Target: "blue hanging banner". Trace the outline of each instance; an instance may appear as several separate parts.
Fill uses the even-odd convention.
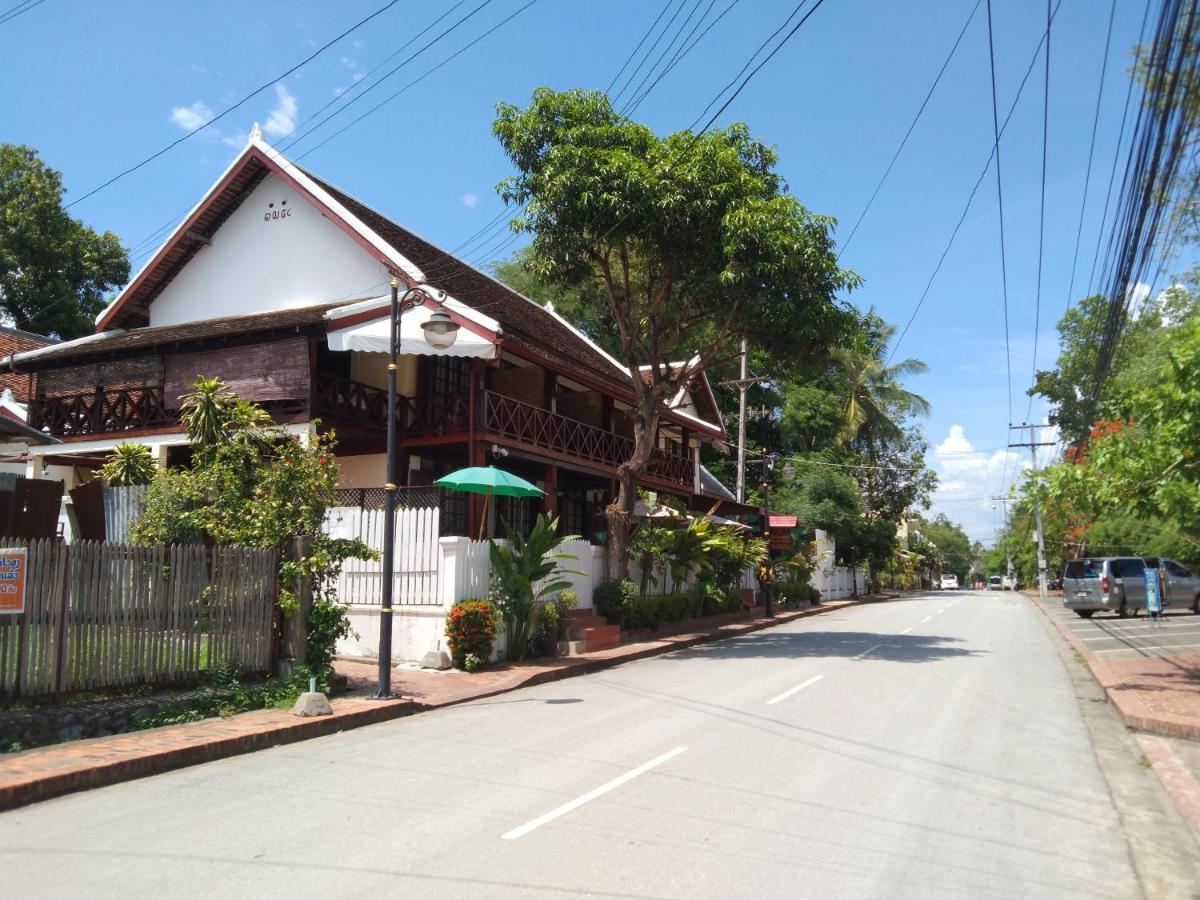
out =
[[[1154,617],[1162,613],[1162,601],[1160,589],[1160,581],[1158,569],[1153,568],[1144,568],[1144,575],[1147,612]]]

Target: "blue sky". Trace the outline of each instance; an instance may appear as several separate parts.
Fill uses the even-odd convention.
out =
[[[436,72],[318,149],[316,144],[522,6],[527,0],[497,0],[329,123],[287,150],[311,114],[362,79],[353,96],[483,0],[470,0],[372,77],[367,73],[452,5],[453,0],[405,0],[204,132],[71,210],[90,224],[116,232],[138,254],[155,231],[185,213],[232,159],[254,120],[263,123],[270,141],[310,168],[443,246],[455,248],[502,209],[493,186],[511,171],[490,131],[496,101],[525,102],[535,86],[605,88],[661,8],[664,0],[542,0]],[[288,68],[384,2],[113,3],[49,0],[0,28],[0,140],[29,144],[64,175],[69,199],[81,195]],[[812,210],[839,218],[841,236],[848,235],[974,4],[971,0],[920,0],[914,3],[827,0],[718,121],[747,121],[756,135],[776,147],[793,193]],[[936,506],[964,524],[972,537],[990,541],[997,514],[989,500],[1016,466],[1006,454],[1008,411],[995,175],[990,171],[899,355],[923,358],[931,370],[910,384],[934,405],[925,426],[944,485]],[[911,314],[991,149],[992,127],[985,5],[981,6],[919,126],[842,260],[866,279],[851,300],[903,325]],[[1039,364],[1047,366],[1056,354],[1053,326],[1066,305],[1109,4],[1064,1],[1052,31],[1049,148]],[[1002,143],[1014,421],[1023,421],[1033,365],[1042,133],[1042,69],[1039,61]],[[643,102],[635,115],[662,133],[686,127],[795,7],[792,0],[740,0]],[[1075,295],[1080,297],[1090,269],[1142,5],[1118,0]],[[1044,29],[1045,3],[1011,0],[994,4],[998,93],[1002,119]],[[463,254],[483,263],[499,238]],[[1031,416],[1040,421],[1046,409],[1035,401]],[[709,21],[729,4],[715,0]]]

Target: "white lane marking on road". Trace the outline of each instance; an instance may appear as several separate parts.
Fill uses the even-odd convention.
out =
[[[897,633],[901,635],[907,634],[913,630],[912,627],[909,627]]]
[[[873,646],[862,652],[854,657],[852,659],[860,659],[869,655],[879,648],[884,645],[881,643]]]
[[[927,623],[931,621],[933,617],[932,614],[921,621],[920,625],[921,624]]]
[[[560,806],[541,816],[502,835],[503,840],[514,840],[596,799],[685,752],[689,748],[680,746]]]
[[[778,695],[767,701],[767,705],[774,705],[792,696],[802,690],[810,686],[823,679],[824,675],[817,675],[810,678],[804,682]]]

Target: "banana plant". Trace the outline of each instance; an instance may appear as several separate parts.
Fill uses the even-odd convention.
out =
[[[573,583],[561,576],[571,574],[580,575],[584,573],[561,568],[560,561],[577,559],[573,554],[556,552],[558,547],[576,536],[558,536],[558,519],[539,514],[532,530],[526,539],[505,524],[508,545],[490,542],[490,552],[496,604],[500,610],[505,627],[508,659],[518,662],[526,657],[536,611],[544,600],[559,591],[571,588]]]

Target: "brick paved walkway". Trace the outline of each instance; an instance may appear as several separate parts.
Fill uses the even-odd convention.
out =
[[[1059,632],[1083,659],[1127,726],[1136,730],[1178,738],[1200,740],[1200,655],[1175,648],[1158,650],[1148,647],[1137,647],[1119,655],[1097,653],[1071,626],[1076,625],[1076,617],[1060,608],[1060,597],[1051,597],[1044,607],[1033,592],[1024,592],[1036,608],[1043,612]]]
[[[372,664],[339,661],[336,669],[347,677],[351,695],[332,699],[333,716],[298,719],[285,710],[260,710],[233,716],[33,749],[0,757],[0,811],[73,791],[106,785],[207,761],[367,725],[426,710],[498,694],[526,686],[596,671],[619,664],[737,635],[864,602],[860,600],[828,601],[819,607],[780,613],[772,623],[756,616],[731,624],[665,636],[656,640],[627,644],[578,656],[498,666],[473,674],[457,671],[441,672],[404,667],[394,667],[392,685],[404,699],[377,702],[366,697],[375,686],[376,667]]]

